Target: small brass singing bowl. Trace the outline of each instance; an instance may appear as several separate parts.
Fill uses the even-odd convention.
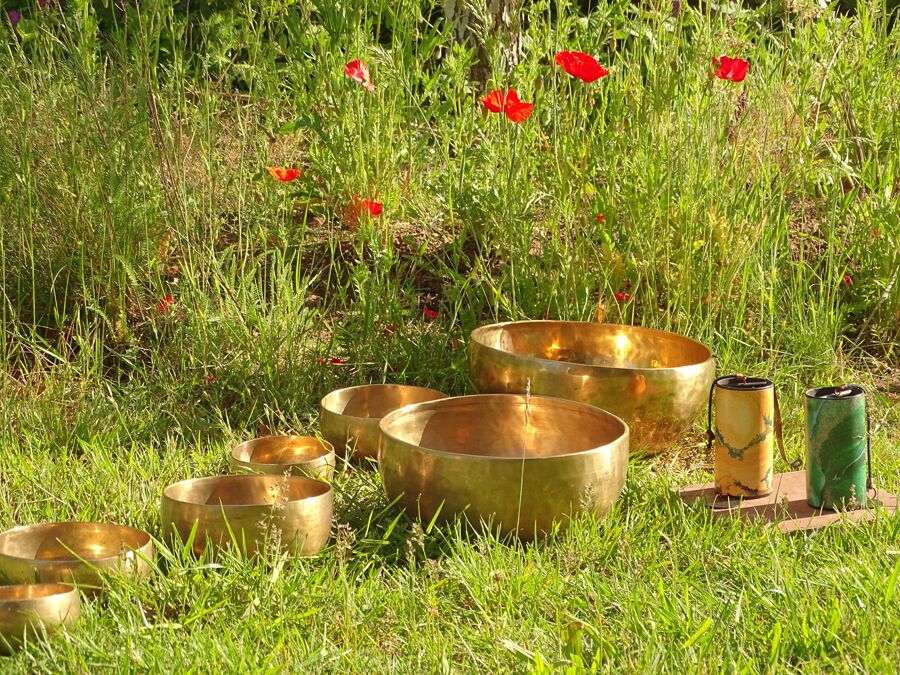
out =
[[[630,425],[632,450],[655,453],[672,444],[687,430],[706,403],[710,386],[715,375],[715,361],[709,349],[696,341],[669,332],[633,326],[587,322],[550,321],[521,321],[483,326],[472,332],[469,347],[470,376],[478,390],[485,393],[524,393],[530,380],[530,393],[569,399],[590,404],[613,413]]]
[[[209,545],[213,552],[236,543],[238,553],[253,555],[269,546],[294,555],[311,555],[323,550],[329,539],[332,525],[333,495],[331,487],[326,482],[302,476],[244,475],[232,475],[191,479],[172,484],[165,488],[161,502],[161,523],[164,535],[177,543],[187,542],[196,526],[192,547],[194,555],[201,556]]]
[[[40,633],[42,629],[51,634],[60,627],[74,623],[80,616],[80,597],[77,589],[69,585],[49,583],[0,586],[0,654],[8,654],[21,645],[25,636],[32,637]]]
[[[379,438],[379,423],[384,416],[407,405],[445,398],[445,394],[432,389],[415,386],[392,384],[372,384],[345,388],[331,392],[321,400],[319,417],[322,436],[331,443],[338,452],[358,460],[377,457]]]
[[[89,590],[103,588],[103,573],[120,574],[130,578],[149,575],[155,552],[151,538],[146,532],[126,526],[94,522],[52,522],[17,527],[0,534],[0,576],[12,584],[51,583],[75,584]]]
[[[474,395],[446,399],[408,406],[385,417],[381,423],[382,441],[377,462],[387,498],[396,500],[411,515],[429,523],[436,515],[439,522],[462,515],[474,526],[486,525],[503,535],[514,533],[524,541],[551,532],[555,522],[562,529],[575,514],[588,513],[603,517],[617,498],[625,483],[629,449],[629,429],[622,420],[593,406],[556,398],[532,396],[528,401],[522,395]]]
[[[244,442],[233,448],[231,455],[231,468],[236,473],[248,473],[278,475],[289,473],[328,481],[332,480],[335,463],[334,449],[331,443],[309,436],[286,435],[282,436],[267,436]]]

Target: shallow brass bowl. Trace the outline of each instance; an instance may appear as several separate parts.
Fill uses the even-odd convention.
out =
[[[231,455],[231,467],[234,472],[279,475],[290,473],[328,481],[332,478],[335,465],[334,449],[331,443],[309,436],[285,435],[283,436],[267,436],[244,442],[233,448]]]
[[[429,388],[392,384],[371,384],[337,390],[325,396],[320,403],[320,427],[323,437],[331,443],[337,451],[355,459],[376,458],[379,440],[379,423],[385,415],[407,405],[445,398],[445,394]]]
[[[132,577],[149,575],[155,552],[150,536],[146,532],[126,526],[94,522],[52,522],[17,527],[0,534],[0,577],[15,585],[40,582],[72,584],[96,589],[102,587],[101,573],[117,573]]]
[[[474,525],[485,523],[502,534],[514,532],[525,540],[551,531],[555,522],[564,528],[571,516],[585,511],[602,517],[616,500],[624,484],[628,462],[629,434],[627,425],[617,417],[592,406],[556,398],[531,396],[526,417],[526,396],[514,395],[476,395],[444,399],[405,407],[385,417],[381,423],[382,441],[377,460],[387,498],[398,499],[407,512],[428,522],[438,513],[440,522],[462,514]]]
[[[328,542],[332,523],[333,495],[331,487],[325,482],[302,476],[234,475],[189,479],[167,486],[164,491],[161,502],[161,523],[165,537],[186,543],[196,527],[192,548],[196,555],[200,556],[209,545],[215,550],[237,543],[239,551],[252,555],[268,546],[299,555],[310,555],[319,552]]]
[[[49,583],[0,586],[0,654],[9,654],[22,643],[24,634],[32,637],[40,633],[42,628],[49,633],[62,626],[75,622],[80,617],[80,597],[77,589],[69,585]]]
[[[471,378],[479,391],[487,393],[524,393],[530,378],[531,393],[570,399],[597,406],[621,418],[630,426],[632,450],[656,452],[673,443],[690,425],[706,402],[715,371],[715,362],[709,349],[694,340],[667,332],[634,326],[585,322],[547,321],[524,321],[483,326],[472,332],[469,347],[469,365]]]

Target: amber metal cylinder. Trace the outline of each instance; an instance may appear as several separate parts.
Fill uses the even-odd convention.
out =
[[[773,381],[762,378],[747,378],[739,376],[724,376],[714,382],[715,424],[713,428],[715,452],[714,459],[715,486],[720,495],[735,497],[758,497],[768,495],[772,491],[775,433],[775,393]]]

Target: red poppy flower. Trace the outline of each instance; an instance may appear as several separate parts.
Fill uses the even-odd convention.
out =
[[[844,285],[848,287],[852,287],[853,283],[852,277],[849,273],[844,275],[842,280]]]
[[[515,123],[521,123],[527,120],[533,112],[534,105],[520,101],[517,93],[514,89],[510,89],[504,94],[502,90],[498,89],[491,92],[486,96],[480,99],[483,105],[490,111],[496,113],[505,112],[508,118]]]
[[[422,310],[424,317],[428,320],[433,320],[437,319],[439,315],[439,311],[430,309],[425,306]]]
[[[609,71],[600,65],[593,56],[582,52],[572,51],[562,51],[556,54],[555,59],[556,63],[562,67],[568,74],[581,80],[587,83],[593,82],[609,74]]]
[[[361,207],[366,209],[370,215],[374,216],[378,216],[382,214],[383,210],[383,206],[381,203],[373,201],[367,201],[363,200],[361,203]]]
[[[162,300],[158,303],[156,307],[159,313],[167,313],[170,305],[174,305],[174,297],[170,294],[166,294]]]
[[[344,74],[348,77],[361,85],[368,91],[374,91],[375,87],[371,82],[368,66],[360,60],[356,59],[347,63],[344,68]]]
[[[747,74],[749,66],[749,62],[738,58],[732,58],[724,55],[720,57],[712,59],[713,65],[717,69],[714,77],[735,82],[740,82],[744,80]]]
[[[294,168],[287,168],[283,167],[269,166],[268,171],[272,177],[281,182],[290,182],[298,178],[301,173],[300,169]]]
[[[615,292],[614,296],[617,302],[627,302],[631,299],[631,295],[625,292]]]
[[[596,217],[597,222],[601,224],[605,223],[605,218],[603,214],[602,213],[598,213]]]
[[[346,365],[348,363],[342,359],[335,357],[330,358],[326,359],[324,357],[319,359],[322,364],[342,365]]]

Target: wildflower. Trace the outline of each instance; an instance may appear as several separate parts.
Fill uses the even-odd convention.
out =
[[[848,273],[843,275],[843,277],[842,281],[844,285],[848,287],[852,287],[853,283],[852,276]]]
[[[724,56],[712,59],[713,65],[717,70],[715,72],[715,77],[734,82],[740,82],[744,80],[747,74],[749,66],[749,62],[738,58],[733,58]]]
[[[174,297],[170,294],[166,294],[162,300],[156,305],[156,308],[159,313],[167,313],[169,309],[169,306],[174,305]]]
[[[627,302],[631,299],[631,294],[624,292],[615,292],[614,297],[618,303]]]
[[[438,318],[439,314],[439,310],[432,310],[425,306],[422,310],[423,316],[424,314],[425,319],[430,320],[434,320]]]
[[[672,0],[672,13],[676,16],[678,16],[680,12],[681,6],[681,4],[680,0]]]
[[[336,357],[326,358],[323,357],[318,360],[324,365],[347,365],[347,362],[340,358]]]
[[[587,83],[593,82],[609,74],[609,71],[602,67],[593,56],[582,52],[572,51],[562,51],[556,54],[555,59],[556,63],[562,67],[568,74],[581,80]]]
[[[452,350],[459,346],[463,344],[463,340],[460,338],[456,338],[448,342],[448,347]]]
[[[269,166],[268,171],[272,177],[281,182],[290,182],[296,179],[300,176],[301,172],[298,168],[287,168],[283,167]]]
[[[605,218],[603,214],[602,213],[598,213],[596,217],[597,222],[601,224],[605,224]]]
[[[7,12],[8,19],[14,32],[16,31],[17,25],[21,19],[21,13],[16,10],[11,10]]]
[[[396,324],[391,324],[389,325],[383,329],[383,333],[386,335],[390,335],[395,333],[397,329],[397,328]]]
[[[374,216],[378,216],[382,214],[383,210],[383,206],[380,202],[363,200],[360,202],[360,206],[368,211],[370,215]]]
[[[375,87],[371,82],[368,66],[360,60],[356,59],[349,62],[344,66],[344,74],[348,77],[361,85],[368,91],[374,91]]]
[[[480,99],[483,105],[490,111],[496,113],[505,112],[508,118],[515,123],[521,123],[527,120],[533,111],[534,105],[520,101],[517,93],[514,89],[510,89],[504,94],[502,90],[498,89],[491,92],[486,96]]]

